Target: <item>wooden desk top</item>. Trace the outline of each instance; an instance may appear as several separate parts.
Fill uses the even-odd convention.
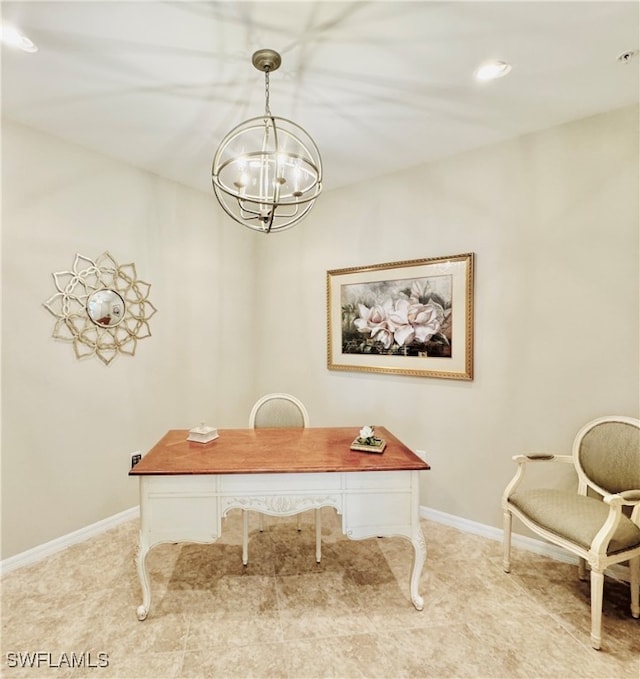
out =
[[[386,441],[387,445],[382,454],[350,451],[350,445],[358,435],[360,427],[299,428],[220,429],[218,438],[206,444],[187,441],[188,430],[170,430],[142,459],[128,474],[135,476],[148,475],[219,474],[345,472],[415,470],[427,470],[429,466],[385,428],[375,426],[376,435]]]

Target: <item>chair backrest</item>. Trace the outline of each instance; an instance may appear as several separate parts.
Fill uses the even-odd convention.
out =
[[[306,409],[300,400],[288,394],[282,393],[272,393],[264,396],[255,403],[250,414],[249,427],[258,428],[297,427],[303,428],[310,426]]]
[[[612,494],[628,490],[640,489],[640,420],[623,416],[608,416],[594,420],[583,427],[578,433],[574,441],[573,452],[574,460],[583,492],[585,483],[601,494]]]

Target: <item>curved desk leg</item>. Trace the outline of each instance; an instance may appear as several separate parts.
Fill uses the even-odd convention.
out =
[[[417,610],[422,611],[425,603],[419,592],[419,582],[421,574],[426,558],[426,544],[421,530],[418,530],[411,541],[414,548],[414,555],[413,564],[410,581],[410,593],[413,604]]]
[[[242,557],[243,566],[246,566],[248,562],[248,509],[242,509],[243,527]]]
[[[142,591],[142,603],[137,609],[137,618],[141,621],[145,620],[149,612],[151,600],[151,593],[149,577],[146,567],[146,557],[149,551],[149,547],[146,541],[141,534],[136,561],[136,565],[139,579]]]
[[[321,512],[320,508],[316,508],[314,511],[315,526],[316,542],[316,562],[319,564],[321,561]]]

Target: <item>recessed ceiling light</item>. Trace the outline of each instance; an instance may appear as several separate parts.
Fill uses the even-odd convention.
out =
[[[26,36],[13,26],[3,23],[0,26],[0,36],[1,42],[11,47],[16,48],[28,53],[34,53],[38,51],[38,47]]]
[[[477,68],[475,72],[475,78],[480,81],[487,81],[492,80],[506,76],[511,70],[511,65],[503,61],[493,60],[495,61],[489,61],[484,63]]]

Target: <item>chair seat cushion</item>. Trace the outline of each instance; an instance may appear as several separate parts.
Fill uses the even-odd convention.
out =
[[[609,506],[598,499],[556,489],[535,489],[531,490],[520,490],[509,497],[509,502],[536,524],[561,537],[587,550],[589,549],[594,538],[605,522],[609,512]],[[623,515],[617,529],[608,546],[607,554],[613,554],[640,545],[640,529],[630,519]]]

